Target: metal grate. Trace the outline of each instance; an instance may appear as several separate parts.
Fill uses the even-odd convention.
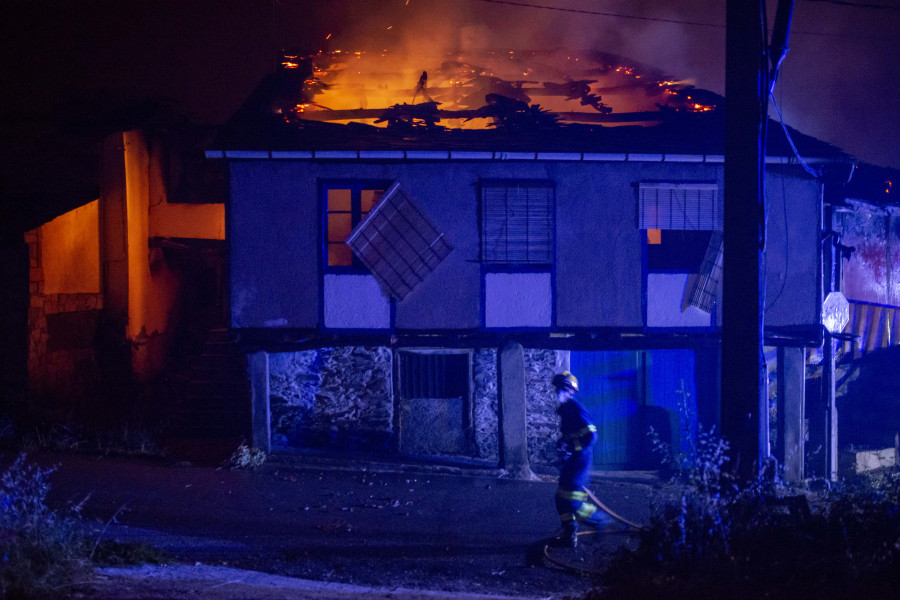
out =
[[[363,221],[358,224],[346,239],[346,243],[365,266],[369,269],[381,286],[386,295],[399,300],[405,298],[451,251],[452,247],[444,236],[400,189],[398,184],[394,182]]]
[[[461,398],[467,395],[469,377],[468,368],[468,356],[463,354],[400,352],[400,393],[403,398]]]

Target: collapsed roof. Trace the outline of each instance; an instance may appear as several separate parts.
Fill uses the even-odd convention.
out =
[[[611,54],[589,53],[587,58],[559,53],[517,52],[485,53],[471,60],[448,59],[435,66],[383,53],[375,57],[338,51],[307,57],[286,57],[281,69],[265,78],[220,133],[214,146],[216,150],[306,151],[311,150],[481,150],[520,152],[572,152],[708,155],[724,155],[725,100],[718,94],[697,88]],[[852,159],[836,147],[770,121],[766,152],[771,156],[794,158],[791,140],[801,156],[810,159],[848,161]]]

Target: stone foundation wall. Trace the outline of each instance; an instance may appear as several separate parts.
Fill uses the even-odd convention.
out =
[[[392,360],[391,350],[384,347],[336,347],[294,353],[272,354],[270,358],[270,392],[273,446],[325,449],[368,450],[389,450],[393,427]]]
[[[526,348],[524,352],[526,376],[526,421],[529,462],[534,466],[548,467],[553,465],[556,459],[556,440],[558,436],[558,422],[555,393],[551,385],[552,376],[557,371],[558,351]],[[499,440],[497,382],[497,350],[482,349],[475,352],[474,363],[474,398],[476,445],[480,458],[499,461]]]
[[[546,467],[553,466],[556,460],[556,441],[559,435],[556,394],[551,384],[552,377],[557,372],[558,354],[556,350],[530,349],[526,348],[524,353],[526,377],[527,437],[529,463],[533,466]]]
[[[338,347],[292,353],[271,354],[269,358],[273,447],[387,451],[395,449],[392,442],[398,433],[394,431],[393,354],[389,348]],[[555,460],[558,429],[555,399],[550,381],[556,370],[558,352],[551,350],[525,349],[527,393],[527,431],[530,461],[537,466],[551,466]],[[471,389],[474,445],[471,458],[494,463],[499,462],[499,448],[497,378],[497,352],[494,348],[473,350]]]
[[[492,349],[479,349],[474,352],[473,361],[473,396],[475,443],[477,458],[499,463],[499,436],[497,366],[497,351]]]

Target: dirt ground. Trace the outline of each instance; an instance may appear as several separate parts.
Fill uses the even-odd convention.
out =
[[[547,476],[538,481],[516,481],[491,471],[349,461],[328,461],[275,457],[255,471],[233,470],[187,462],[127,459],[77,455],[41,454],[28,460],[57,467],[51,478],[50,506],[59,510],[79,503],[88,534],[99,539],[145,544],[164,553],[163,565],[99,568],[92,580],[60,592],[68,597],[92,600],[147,598],[206,598],[225,600],[236,598],[389,598],[422,597],[473,598],[483,595],[524,598],[576,598],[599,584],[594,576],[619,548],[635,544],[637,536],[623,529],[582,537],[580,572],[561,568],[543,556],[543,543],[559,529],[553,505],[555,478]],[[632,521],[646,522],[651,496],[660,486],[651,473],[603,473],[595,475],[592,488],[605,503]],[[13,458],[0,455],[4,467]]]

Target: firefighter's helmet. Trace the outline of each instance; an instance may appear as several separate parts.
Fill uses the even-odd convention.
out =
[[[566,389],[574,392],[578,392],[578,380],[569,370],[555,375],[552,380],[552,385],[558,389]]]

